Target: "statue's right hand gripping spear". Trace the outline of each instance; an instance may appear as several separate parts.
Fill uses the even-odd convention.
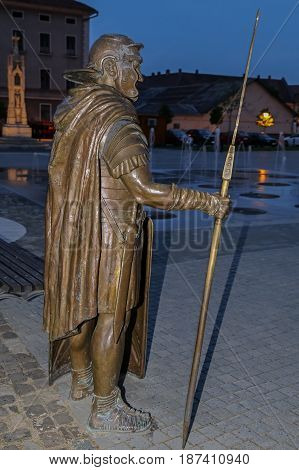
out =
[[[217,257],[222,225],[222,219],[216,218],[215,220],[208,265],[200,314],[196,342],[194,351],[193,360],[186,403],[183,430],[183,447],[184,449],[188,436],[192,410],[198,375],[201,354],[204,336],[206,320],[214,271]],[[235,152],[235,143],[239,125],[240,119],[245,93],[249,70],[253,49],[257,27],[260,16],[260,10],[258,10],[256,17],[246,66],[236,123],[230,147],[229,147],[223,171],[222,179],[221,194],[222,197],[227,197],[229,186],[232,176]]]

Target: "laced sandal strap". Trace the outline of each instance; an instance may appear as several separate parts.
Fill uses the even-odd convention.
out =
[[[116,404],[118,398],[120,394],[120,391],[118,387],[115,387],[115,388],[109,396],[99,396],[95,394],[94,395],[94,403],[96,407],[97,412],[101,414],[106,412],[113,408]]]
[[[73,380],[79,385],[85,386],[89,386],[92,385],[93,379],[92,366],[91,362],[90,364],[87,368],[81,369],[71,369]]]

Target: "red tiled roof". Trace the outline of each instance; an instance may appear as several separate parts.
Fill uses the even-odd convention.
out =
[[[158,114],[162,105],[167,105],[174,115],[186,115],[205,114],[218,105],[229,99],[233,99],[241,89],[243,81],[243,77],[216,75],[208,74],[179,72],[173,73],[160,74],[144,77],[144,81],[140,86],[140,94],[139,99],[136,105],[139,114]],[[268,91],[273,96],[283,104],[291,102],[290,93],[287,83],[284,79],[279,80],[275,79],[250,78],[248,84],[254,81],[258,83]]]

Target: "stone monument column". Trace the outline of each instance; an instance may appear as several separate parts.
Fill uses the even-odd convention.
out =
[[[25,69],[24,56],[20,54],[18,45],[19,37],[13,37],[13,52],[8,57],[8,103],[7,120],[2,130],[2,135],[5,137],[32,137],[32,130],[28,124],[25,100]]]

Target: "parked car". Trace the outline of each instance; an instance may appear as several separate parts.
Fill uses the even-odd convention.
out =
[[[183,144],[181,143],[186,143],[190,138],[185,131],[184,131],[180,129],[168,129],[166,135],[166,144],[174,145],[176,146],[180,146]]]
[[[31,122],[29,123],[32,128],[32,137],[38,139],[53,139],[54,133],[55,133],[55,129],[53,123],[54,122],[46,121],[40,121],[38,122]]]
[[[187,135],[193,138],[193,144],[198,145],[196,146],[209,145],[213,145],[215,141],[215,139],[213,135],[213,133],[208,130],[204,129],[191,129],[187,131]]]
[[[299,134],[295,134],[284,138],[285,144],[287,146],[295,146],[299,145]]]
[[[244,131],[238,131],[235,144],[238,146],[239,145],[243,143],[246,148],[249,144],[248,143],[249,137],[248,133]],[[224,145],[228,146],[231,142],[233,134],[233,132],[226,132],[220,134],[220,138],[221,148]]]
[[[260,133],[250,132],[252,133],[248,133],[248,145],[250,145],[253,147],[262,147],[267,146],[274,147],[278,145],[278,140],[264,133]]]

